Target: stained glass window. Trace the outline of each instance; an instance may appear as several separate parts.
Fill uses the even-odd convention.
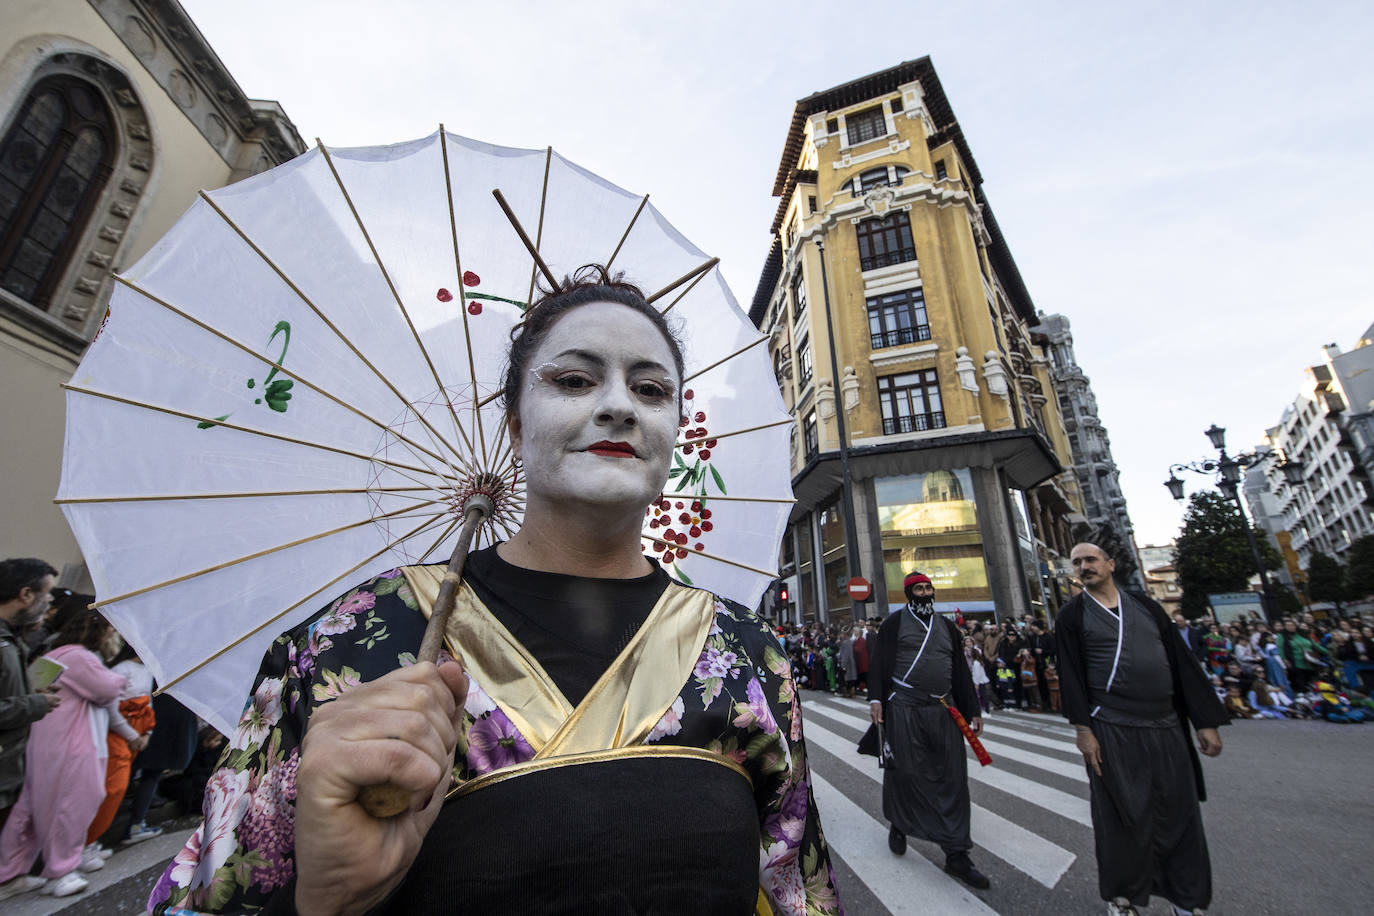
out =
[[[114,130],[108,109],[92,87],[70,76],[44,78],[31,90],[0,144],[0,286],[39,308],[49,308],[55,284],[72,254],[71,250],[112,170]]]

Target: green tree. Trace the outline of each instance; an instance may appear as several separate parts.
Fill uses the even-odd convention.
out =
[[[1334,558],[1319,551],[1314,551],[1310,557],[1307,571],[1308,575],[1308,594],[1315,601],[1329,601],[1335,605],[1338,613],[1342,613],[1342,602],[1349,598],[1346,586],[1346,569]]]
[[[1271,589],[1276,602],[1275,609],[1280,616],[1295,616],[1302,613],[1303,608],[1300,599],[1292,588],[1285,584],[1271,579]]]
[[[1183,529],[1176,543],[1175,565],[1183,592],[1180,609],[1187,617],[1198,617],[1208,609],[1207,595],[1247,590],[1249,577],[1257,573],[1244,525],[1234,501],[1215,491],[1207,490],[1192,494],[1184,519]],[[1281,560],[1262,531],[1256,529],[1256,540],[1267,571],[1276,571]]]
[[[1348,600],[1358,600],[1374,594],[1374,535],[1367,535],[1353,541],[1346,555],[1346,591]]]

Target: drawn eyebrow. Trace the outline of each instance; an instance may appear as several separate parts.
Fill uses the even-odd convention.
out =
[[[569,356],[578,358],[602,368],[606,365],[606,359],[593,352],[576,348],[563,351],[554,356],[555,360]],[[633,363],[630,367],[631,371],[651,370],[670,375],[669,369],[661,364],[652,360],[640,360]]]

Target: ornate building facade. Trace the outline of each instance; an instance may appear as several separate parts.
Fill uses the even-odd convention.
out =
[[[845,587],[851,567],[874,584],[875,598],[856,612],[874,617],[902,603],[902,573],[920,567],[935,581],[940,608],[987,616],[1050,615],[1069,596],[1067,555],[1076,533],[1086,530],[1070,449],[1054,393],[1050,361],[1031,333],[1035,309],[983,193],[981,175],[929,58],[921,58],[812,95],[796,104],[772,192],[780,201],[772,229],[775,238],[751,305],[750,317],[767,334],[782,395],[794,417],[792,480],[797,501],[780,559],[790,601],[780,614],[796,619],[845,620],[855,611]],[[843,465],[848,465],[856,531],[846,536],[842,493]]]
[[[40,556],[63,569],[63,585],[88,588],[80,552],[59,510],[52,503],[60,475],[65,412],[62,389],[101,323],[115,272],[139,258],[180,216],[200,189],[220,187],[284,162],[305,150],[294,126],[276,102],[248,99],[176,0],[23,0],[0,5],[0,353],[0,425],[5,431],[4,475],[0,487],[5,523],[0,534],[0,556]]]
[[[1315,551],[1342,558],[1354,540],[1374,533],[1374,489],[1370,475],[1374,468],[1374,326],[1369,327],[1352,350],[1344,351],[1334,343],[1323,348],[1323,360],[1307,369],[1307,382],[1259,447],[1271,449],[1284,458],[1302,463],[1304,481],[1300,484],[1288,484],[1278,461],[1267,461],[1253,489],[1247,485],[1251,511],[1257,522],[1282,541],[1286,532],[1285,556],[1291,550],[1304,571]]]
[[[1108,549],[1116,559],[1118,578],[1130,587],[1142,592],[1146,586],[1117,466],[1112,455],[1109,436],[1099,417],[1097,401],[1088,378],[1077,363],[1069,319],[1061,314],[1046,315],[1042,313],[1031,333],[1039,336],[1050,357],[1053,386],[1072,455],[1073,469],[1078,481],[1084,512],[1090,531],[1088,539]]]

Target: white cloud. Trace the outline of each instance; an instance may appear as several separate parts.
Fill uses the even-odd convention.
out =
[[[1365,63],[1374,28],[1374,6],[1324,3],[1318,15],[1290,5],[872,3],[847,12],[829,4],[476,3],[339,0],[182,0],[204,34],[250,96],[279,99],[306,137],[341,146],[393,142],[430,133],[440,121],[456,132],[511,146],[547,145],[630,190],[651,192],[655,203],[692,241],[723,258],[722,268],[742,303],[752,298],[777,201],[768,196],[795,99],[929,53],[981,167],[999,221],[1038,307],[1070,315],[1081,362],[1093,379],[1141,543],[1172,537],[1182,513],[1160,485],[1171,462],[1203,456],[1208,446],[1200,431],[1214,421],[1229,428],[1236,448],[1252,445],[1279,416],[1324,342],[1350,343],[1374,318],[1366,291],[1374,176],[1367,159],[1374,137],[1374,71]]]

